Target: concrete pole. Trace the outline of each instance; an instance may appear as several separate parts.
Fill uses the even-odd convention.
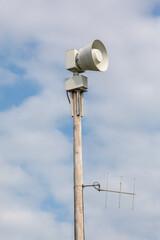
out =
[[[74,175],[74,232],[75,240],[84,240],[84,218],[83,199],[83,190],[82,183],[83,185],[82,168],[82,146],[81,127],[81,113],[79,115],[77,114],[79,111],[77,106],[82,107],[80,103],[81,102],[82,94],[80,91],[77,99],[77,93],[75,90],[73,93],[72,91],[73,97],[73,107],[74,127]],[[81,111],[81,109],[80,108],[80,113]]]

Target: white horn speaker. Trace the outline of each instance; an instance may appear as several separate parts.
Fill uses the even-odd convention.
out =
[[[106,71],[108,67],[108,55],[105,47],[101,41],[99,40],[94,40],[92,43],[79,50],[77,55],[76,58],[76,63],[79,68],[83,71],[87,70],[98,71]]]

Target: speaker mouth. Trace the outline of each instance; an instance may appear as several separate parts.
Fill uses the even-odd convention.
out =
[[[94,40],[92,44],[92,52],[93,60],[97,68],[97,70],[102,71],[106,71],[108,67],[108,54],[106,49],[103,43],[99,40]],[[102,60],[98,62],[97,59],[95,59],[93,55],[93,51],[94,49],[101,53],[102,57]]]

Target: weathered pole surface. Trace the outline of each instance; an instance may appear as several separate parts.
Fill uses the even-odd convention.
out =
[[[74,128],[74,177],[74,225],[74,230],[75,240],[84,240],[84,218],[83,199],[83,190],[82,183],[83,185],[82,166],[82,147],[81,120],[81,109],[77,109],[78,107],[80,108],[82,107],[80,103],[81,102],[82,94],[83,93],[79,92],[79,97],[77,100],[77,93],[75,90],[73,93],[73,108]]]

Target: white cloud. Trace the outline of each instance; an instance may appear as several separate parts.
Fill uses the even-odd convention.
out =
[[[17,107],[13,107],[7,111],[0,113],[0,144],[1,164],[0,185],[1,189],[0,224],[1,228],[0,235],[2,240],[17,239],[68,239],[73,238],[73,227],[70,222],[73,211],[72,174],[72,147],[69,130],[65,133],[62,129],[68,127],[71,123],[68,104],[65,94],[64,79],[72,74],[64,71],[65,62],[64,53],[66,49],[79,48],[98,37],[106,44],[110,61],[108,72],[103,74],[99,73],[87,73],[89,84],[89,91],[85,96],[85,117],[83,121],[84,131],[83,143],[84,161],[84,183],[91,183],[96,180],[102,182],[104,187],[107,170],[116,177],[112,178],[112,187],[118,186],[120,174],[129,178],[137,177],[136,186],[135,211],[130,214],[131,199],[123,198],[121,211],[117,211],[118,196],[109,196],[107,210],[102,209],[105,195],[91,190],[85,190],[85,204],[86,238],[97,239],[100,235],[102,239],[124,239],[144,240],[149,239],[158,240],[159,232],[159,158],[160,154],[159,149],[159,125],[160,115],[158,111],[160,103],[159,90],[159,52],[159,32],[160,18],[154,18],[151,13],[153,8],[157,1],[93,1],[60,1],[56,2],[48,0],[32,1],[22,1],[16,0],[12,2],[6,1],[1,1],[0,20],[1,31],[0,44],[0,50],[6,58],[6,63],[13,63],[25,70],[24,78],[35,81],[42,87],[38,95],[28,98]],[[7,84],[17,81],[17,76],[1,66],[1,80]],[[52,196],[55,202],[50,205],[50,212],[41,208],[48,195]],[[67,213],[60,222],[58,218],[64,209]],[[124,187],[128,187],[128,183],[124,183]]]
[[[0,219],[1,227],[1,237],[5,240],[12,238],[13,240],[28,239],[33,239],[37,238],[42,239],[49,239],[52,237],[56,239],[60,238],[61,239],[65,237],[68,239],[73,236],[72,235],[71,230],[71,225],[68,223],[56,223],[55,219],[54,218],[52,214],[52,217],[49,213],[43,212],[38,212],[25,209],[26,210],[22,209],[21,210],[13,211],[6,211],[2,212]]]

